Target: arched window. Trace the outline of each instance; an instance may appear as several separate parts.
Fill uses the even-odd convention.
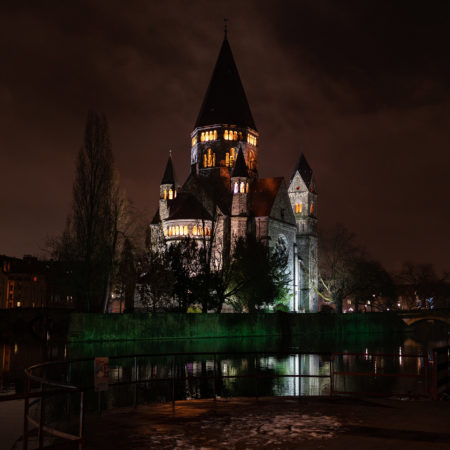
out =
[[[171,201],[173,198],[173,191],[174,190],[170,189],[169,190],[168,196]]]
[[[168,229],[166,228],[164,228],[164,236],[167,236],[168,234]]]
[[[172,227],[169,227],[169,234],[168,232],[169,236],[172,236]]]
[[[197,141],[197,137],[196,134],[193,138],[192,136],[192,147],[196,145]]]
[[[167,198],[167,191],[168,190],[164,189],[163,194],[163,199],[166,200]]]
[[[215,153],[213,153],[213,155],[212,166],[215,167]]]
[[[207,167],[207,157],[206,152],[203,156],[203,167]]]
[[[233,133],[234,140],[238,141],[236,140],[238,140],[238,136],[237,131],[234,131],[234,135]]]
[[[188,235],[189,233],[188,232],[188,228],[185,224],[184,229],[184,235]]]
[[[192,233],[193,235],[197,235],[197,227],[195,224],[193,227]]]
[[[204,142],[205,138],[205,134],[203,131],[201,134],[201,142]]]
[[[240,193],[245,193],[245,184],[246,183],[242,182],[240,184]]]
[[[183,230],[183,226],[180,226],[180,234],[182,237],[184,233]]]
[[[246,191],[247,195],[249,191],[249,185],[250,184],[246,183]]]
[[[177,196],[177,189],[175,189],[174,192],[174,198],[178,197]]]
[[[301,213],[302,211],[302,203],[297,203],[295,206],[295,212],[297,213]]]
[[[234,193],[237,194],[239,190],[239,186],[237,182],[235,182],[234,187]]]
[[[230,156],[228,152],[227,151],[225,161],[226,167],[229,167],[230,165]]]
[[[211,167],[212,165],[212,160],[211,149],[209,148],[207,152],[207,162],[208,167]]]
[[[175,229],[175,235],[178,236],[179,236],[180,232],[179,234],[179,226],[176,226]]]
[[[227,140],[228,140],[228,130],[225,130],[224,133],[224,139]]]
[[[313,214],[314,212],[314,204],[315,203],[311,202],[310,209],[310,214]]]
[[[231,148],[230,151],[230,167],[233,167],[234,166],[235,156],[235,148]]]
[[[214,140],[217,140],[217,130],[214,130]]]

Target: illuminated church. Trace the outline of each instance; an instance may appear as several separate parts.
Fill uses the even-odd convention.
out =
[[[278,244],[284,245],[288,251],[291,286],[290,310],[298,312],[318,312],[318,299],[314,289],[317,285],[317,194],[313,173],[302,153],[287,184],[284,177],[258,178],[258,156],[259,136],[231,50],[226,34],[224,39],[210,82],[191,136],[190,174],[182,186],[176,184],[171,155],[168,160],[160,186],[159,208],[151,224],[152,235],[158,235],[169,244],[188,236],[203,241],[212,239],[215,251],[225,257],[229,256],[236,239],[252,233],[260,240],[272,247]]]

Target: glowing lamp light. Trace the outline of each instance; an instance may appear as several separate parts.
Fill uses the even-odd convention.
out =
[[[16,307],[21,307],[21,301],[17,301],[16,305],[18,306]]]

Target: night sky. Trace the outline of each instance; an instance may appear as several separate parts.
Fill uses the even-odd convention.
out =
[[[42,255],[47,237],[61,233],[70,207],[75,157],[81,145],[88,108],[105,113],[109,120],[114,154],[124,188],[137,209],[151,218],[157,208],[158,186],[171,148],[178,180],[181,184],[189,172],[190,136],[223,39],[223,17],[229,18],[229,40],[260,136],[259,176],[289,176],[302,151],[315,172],[319,197],[319,226],[328,227],[339,221],[356,233],[371,255],[393,270],[403,261],[432,262],[440,269],[450,270],[450,1],[345,1],[323,0],[299,1],[85,1],[42,1],[1,2],[0,17],[0,253],[16,256],[28,254]]]

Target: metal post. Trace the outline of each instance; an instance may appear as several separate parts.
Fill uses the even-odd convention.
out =
[[[216,354],[214,354],[213,369],[213,391],[214,403],[216,400]]]
[[[79,447],[78,445],[79,450],[83,450],[84,446],[84,435],[83,437],[84,429],[84,413],[85,403],[84,398],[85,392],[81,390],[80,397],[80,413],[79,434]]]
[[[29,403],[29,397],[28,397],[30,390],[30,380],[27,373],[27,375],[24,405],[24,425],[23,446],[23,450],[27,450],[28,444],[28,425]]]
[[[332,354],[330,358],[330,396],[333,396],[334,394],[334,354]]]
[[[44,433],[43,429],[45,421],[45,402],[44,398],[45,386],[42,382],[41,387],[41,391],[40,408],[39,429],[39,433],[38,437],[39,443],[39,449],[43,449],[44,437]]]
[[[255,396],[257,401],[258,399],[258,394],[259,382],[258,384],[259,378],[259,369],[258,358],[259,357],[255,356],[255,372],[256,377],[255,378],[256,391]]]
[[[172,409],[173,415],[175,412],[175,357],[173,357],[172,364]]]
[[[137,391],[138,379],[137,364],[137,360],[135,355],[134,360],[135,377],[135,381],[134,398],[134,407],[136,410],[137,406]]]

